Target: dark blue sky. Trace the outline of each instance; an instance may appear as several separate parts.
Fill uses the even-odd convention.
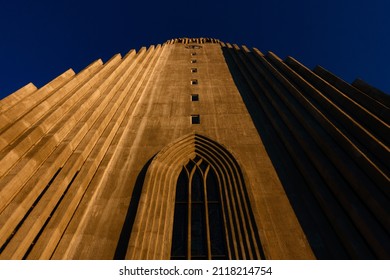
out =
[[[358,77],[390,94],[390,1],[384,0],[271,0],[267,1],[195,0],[191,1],[145,0],[130,1],[122,0],[91,1],[77,0],[0,0],[0,99],[30,82],[40,87],[71,67],[77,72],[96,59],[101,58],[106,61],[116,53],[126,54],[130,49],[166,42],[168,39],[180,37],[212,37],[227,42],[256,47],[263,52],[272,51],[282,58],[291,55],[310,68],[318,64],[331,71],[346,81],[351,82]]]

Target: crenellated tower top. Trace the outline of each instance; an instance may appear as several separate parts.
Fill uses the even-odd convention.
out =
[[[199,44],[210,43],[220,43],[220,41],[219,39],[209,38],[189,38],[183,37],[185,38],[178,38],[172,39],[167,41],[166,44],[172,44],[179,43],[186,44],[195,43]]]

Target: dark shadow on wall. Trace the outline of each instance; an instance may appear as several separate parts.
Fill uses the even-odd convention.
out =
[[[289,200],[304,232],[316,258],[321,259],[349,259],[348,255],[326,218],[318,203],[308,187],[304,177],[297,168],[293,160],[290,156],[271,123],[259,104],[246,80],[232,56],[231,52],[237,52],[226,47],[222,47],[223,54],[234,81],[239,91],[267,152],[282,184]]]
[[[118,242],[115,252],[114,259],[117,260],[124,260],[126,256],[127,248],[129,243],[132,230],[136,215],[141,194],[146,174],[148,168],[155,156],[153,156],[144,166],[137,177],[131,198],[131,199],[126,216]]]

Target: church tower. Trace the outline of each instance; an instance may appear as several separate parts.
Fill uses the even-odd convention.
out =
[[[77,74],[70,69],[41,88],[29,84],[0,101],[0,259],[351,259],[390,259],[389,118],[389,96],[360,80],[348,84],[320,66],[310,70],[293,58],[281,59],[271,52],[263,54],[259,50],[225,43],[209,38],[180,38],[158,45],[131,51],[123,57],[118,54],[106,62],[96,61]]]

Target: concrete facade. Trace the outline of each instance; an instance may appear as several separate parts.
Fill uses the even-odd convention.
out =
[[[38,90],[31,83],[0,102],[0,259],[171,259],[176,187],[180,171],[189,162],[197,157],[208,163],[218,176],[229,259],[349,259],[390,258],[389,134],[389,96],[361,81],[350,85],[321,67],[310,70],[291,57],[283,61],[273,53],[263,54],[259,51],[206,38],[188,39],[171,39],[164,44],[129,52],[126,56],[117,55],[104,64],[100,59],[79,73],[69,70]]]

